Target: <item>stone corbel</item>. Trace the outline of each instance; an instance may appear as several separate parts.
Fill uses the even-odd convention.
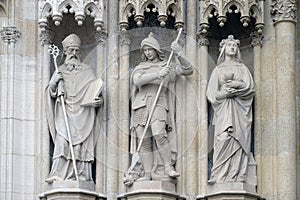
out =
[[[272,0],[271,6],[271,10],[270,12],[273,17],[273,22],[275,23],[281,21],[287,21],[296,22],[297,9],[296,4],[296,0]]]
[[[21,35],[21,31],[20,33],[15,26],[9,26],[7,27],[2,27],[4,28],[0,31],[1,37],[1,38],[4,42],[5,43],[15,43]]]

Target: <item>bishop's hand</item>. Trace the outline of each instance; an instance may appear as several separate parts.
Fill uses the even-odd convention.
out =
[[[59,81],[63,79],[62,73],[59,71],[55,71],[52,76],[51,80],[50,81],[50,85],[57,86]]]

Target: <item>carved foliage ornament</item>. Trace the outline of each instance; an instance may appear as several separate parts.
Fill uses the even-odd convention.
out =
[[[272,0],[271,7],[271,15],[273,15],[273,21],[276,22],[284,20],[288,20],[295,21],[296,19],[296,9],[297,11],[296,5],[296,1],[294,0]]]
[[[39,26],[43,31],[48,25],[47,17],[51,17],[57,27],[58,27],[63,19],[63,14],[71,13],[75,15],[75,19],[79,25],[77,26],[82,26],[87,15],[88,15],[94,18],[94,26],[99,33],[103,28],[103,0],[40,0],[39,3]]]
[[[15,43],[17,40],[21,35],[21,34],[17,29],[15,26],[12,26],[8,27],[3,27],[3,28],[0,32],[2,40],[6,43]]]

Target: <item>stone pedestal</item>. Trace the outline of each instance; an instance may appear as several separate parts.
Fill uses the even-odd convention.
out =
[[[262,198],[254,191],[256,191],[256,187],[257,186],[246,183],[236,182],[226,182],[222,183],[216,183],[212,185],[208,185],[207,189],[208,193],[207,195],[203,196],[198,196],[197,199],[200,200],[260,200],[264,199]]]
[[[148,199],[155,200],[162,200],[160,199],[169,200],[173,200],[180,199],[178,194],[176,192],[175,188],[175,184],[167,181],[142,181],[140,182],[134,182],[132,186],[128,187],[128,192],[124,195],[125,199],[130,200],[150,200]]]
[[[70,181],[69,181],[56,181],[49,185],[49,190],[41,194],[39,197],[42,200],[103,200],[107,198],[102,194],[97,193],[94,191],[95,187],[93,182]]]
[[[253,194],[243,193],[231,193],[233,194],[227,193],[219,193],[221,194],[217,194],[209,195],[204,198],[199,198],[197,199],[208,200],[263,200],[258,196]]]

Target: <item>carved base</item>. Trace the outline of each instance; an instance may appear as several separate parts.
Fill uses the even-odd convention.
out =
[[[237,182],[226,182],[222,183],[217,183],[210,185],[208,185],[207,190],[208,194],[211,194],[227,192],[244,192],[251,193],[255,194],[256,192],[256,185],[252,185],[247,183]]]
[[[132,186],[128,187],[128,191],[129,192],[124,195],[124,199],[131,200],[150,200],[148,199],[157,200],[162,200],[160,199],[169,200],[173,200],[180,199],[178,194],[176,192],[175,188],[175,184],[171,183],[168,181],[142,181],[140,182],[134,182]]]
[[[264,199],[260,197],[256,192],[256,186],[250,184],[238,182],[226,182],[222,183],[216,183],[212,185],[208,185],[207,189],[208,193],[207,195],[203,196],[198,196],[197,199],[200,200],[260,200]]]
[[[256,195],[252,194],[246,194],[248,193],[243,194],[239,194],[235,193],[236,194],[232,194],[226,193],[228,194],[222,193],[219,194],[209,195],[202,198],[196,198],[199,200],[263,200],[263,199]]]
[[[94,190],[95,186],[93,182],[72,181],[56,181],[49,185],[49,189],[38,197],[42,200],[102,200],[106,199],[104,195],[102,194],[96,193]]]

